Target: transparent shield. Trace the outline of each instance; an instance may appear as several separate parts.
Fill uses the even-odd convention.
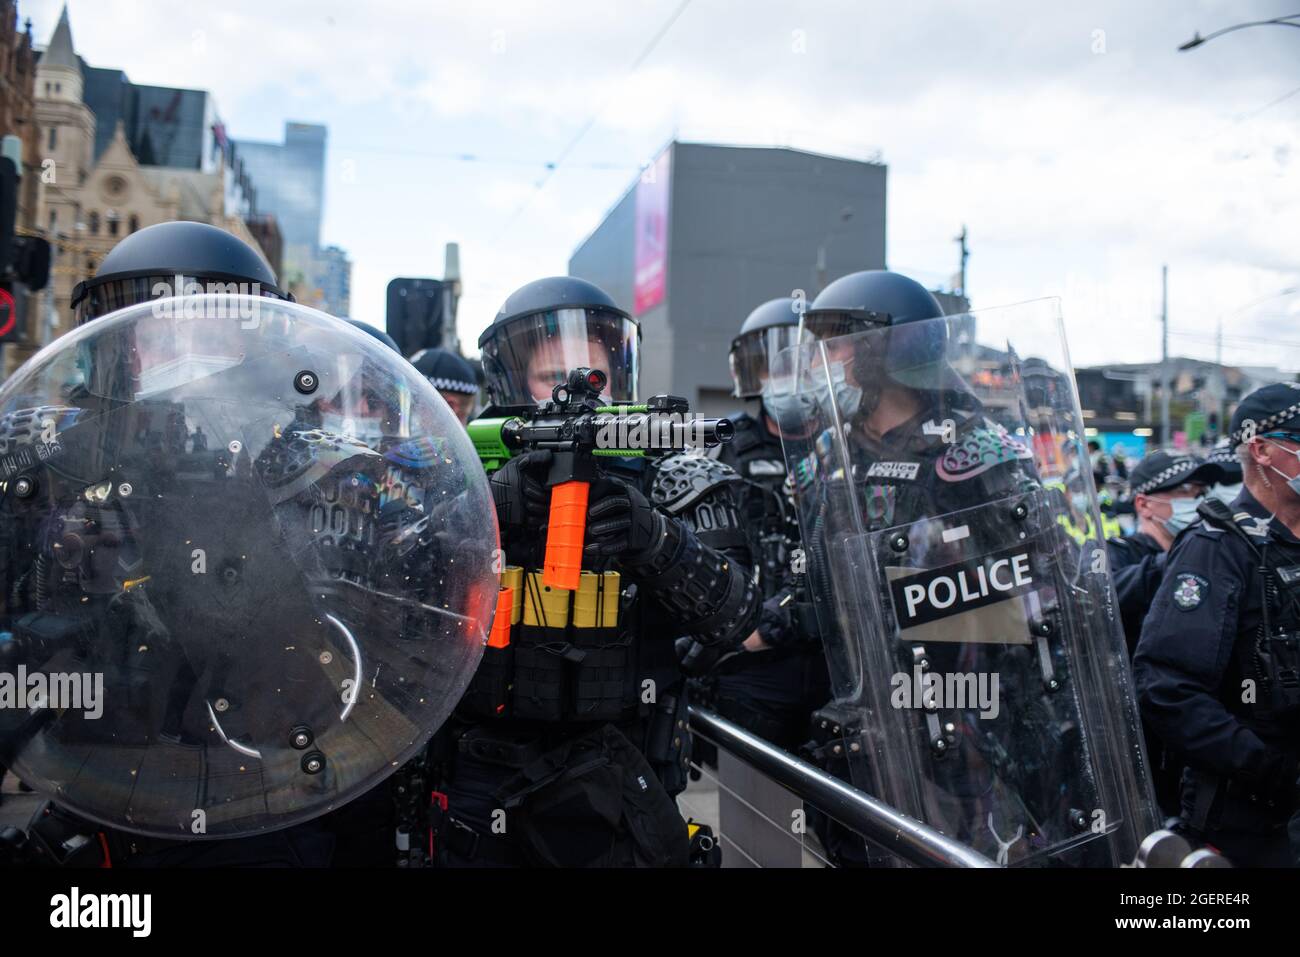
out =
[[[1141,839],[1157,825],[1129,669],[1104,550],[1085,437],[1056,301],[1043,301],[809,342],[783,352],[773,363],[772,383],[804,417],[786,447],[807,555],[807,575],[821,624],[854,783],[1002,863],[1112,865],[1131,860]]]
[[[433,387],[402,358],[341,321],[304,307],[267,298],[209,295],[141,304],[91,322],[39,352],[0,391],[0,758],[24,781],[80,814],[111,826],[170,838],[230,837],[282,827],[338,807],[380,781],[424,745],[460,698],[481,655],[498,584],[493,565],[498,533],[489,490],[466,433]]]

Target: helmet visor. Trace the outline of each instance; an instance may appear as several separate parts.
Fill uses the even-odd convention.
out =
[[[292,300],[277,289],[232,278],[228,280],[211,277],[202,278],[192,276],[159,274],[117,278],[97,283],[92,281],[79,284],[72,294],[75,324],[79,326],[91,320],[114,311],[141,303],[174,296],[212,294],[263,296],[280,300]]]
[[[808,311],[805,317],[805,331],[818,339],[830,339],[890,324],[890,315],[866,310],[826,310]]]
[[[524,316],[504,324],[485,341],[482,352],[485,377],[494,403],[505,405],[530,405],[551,399],[554,387],[564,382],[569,372],[577,368],[599,369],[607,374],[608,384],[604,399],[613,402],[631,402],[637,397],[639,332],[636,322],[614,313],[584,309],[562,309]]]
[[[761,395],[768,377],[771,358],[781,351],[794,345],[798,338],[798,326],[791,325],[770,327],[743,334],[733,341],[729,357],[735,396],[743,398],[753,398]],[[805,328],[805,340],[810,341],[815,337]]]

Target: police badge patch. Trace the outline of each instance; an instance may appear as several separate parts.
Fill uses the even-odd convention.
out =
[[[1202,602],[1209,587],[1209,582],[1200,576],[1188,573],[1179,575],[1176,580],[1177,586],[1173,593],[1173,601],[1181,611],[1191,611],[1198,607]]]

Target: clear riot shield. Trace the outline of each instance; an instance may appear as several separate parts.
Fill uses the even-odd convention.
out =
[[[1129,667],[1104,551],[1085,434],[1055,299],[803,343],[776,357],[771,386],[805,417],[785,449],[796,488],[809,580],[822,628],[852,779],[862,788],[1004,864],[1116,865],[1131,861],[1142,838],[1157,826]]]
[[[481,655],[496,595],[496,521],[490,491],[466,433],[437,392],[401,357],[341,321],[304,307],[267,298],[212,295],[148,302],[90,322],[33,356],[0,391],[0,760],[26,782],[73,811],[113,827],[175,839],[231,837],[283,827],[340,806],[383,779],[424,745],[460,698]]]

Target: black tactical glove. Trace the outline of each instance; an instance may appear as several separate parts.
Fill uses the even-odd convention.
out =
[[[588,507],[585,552],[591,556],[630,558],[640,557],[656,546],[664,538],[666,519],[635,486],[614,478],[603,478],[592,484]]]
[[[550,450],[536,450],[514,458],[489,478],[502,539],[506,540],[511,532],[517,533],[526,528],[536,529],[545,524],[548,518],[550,493],[543,480],[554,456]]]

